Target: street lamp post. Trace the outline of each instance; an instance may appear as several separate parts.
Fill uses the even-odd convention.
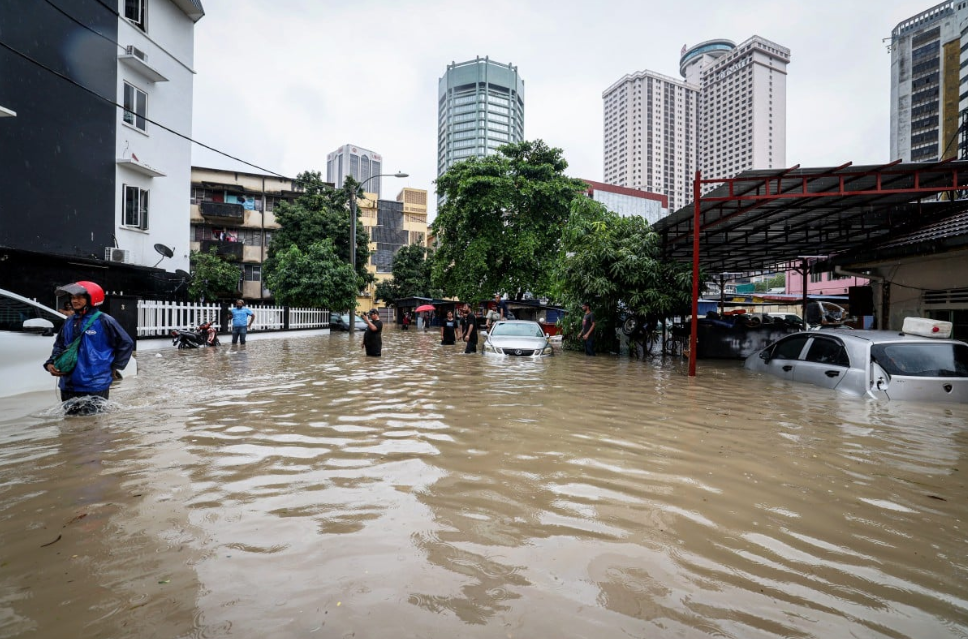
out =
[[[356,264],[356,234],[357,220],[356,189],[350,189],[351,218],[350,235],[350,262],[355,278]],[[394,174],[380,174],[371,176],[359,184],[357,188],[361,190],[366,183],[373,179],[380,177],[389,177],[404,178],[408,177],[408,173],[398,172]],[[356,302],[354,301],[354,311],[350,314],[348,330],[351,335],[355,332],[356,316]]]

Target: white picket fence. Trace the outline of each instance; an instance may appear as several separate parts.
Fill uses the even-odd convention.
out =
[[[159,336],[168,335],[171,330],[179,330],[192,329],[207,321],[212,321],[217,329],[222,330],[219,322],[220,304],[184,303],[147,300],[138,300],[138,337]]]
[[[167,336],[171,330],[193,329],[203,323],[211,321],[219,332],[224,328],[219,323],[221,308],[220,304],[185,303],[149,300],[139,300],[138,305],[138,337]],[[324,309],[302,308],[288,308],[277,306],[257,306],[250,306],[255,315],[252,327],[252,331],[281,330],[285,328],[287,310],[289,315],[289,329],[325,328],[329,326],[330,312]]]

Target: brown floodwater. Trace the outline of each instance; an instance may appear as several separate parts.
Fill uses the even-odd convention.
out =
[[[44,406],[25,417],[0,417],[0,637],[277,637],[440,638],[863,637],[968,637],[968,406],[879,404],[749,374],[736,362],[699,362],[699,376],[689,379],[681,359],[649,362],[566,353],[539,362],[465,356],[432,333],[389,330],[382,359],[366,358],[347,334],[251,341],[244,347],[178,352],[169,345],[139,351],[140,374],[112,392],[116,410],[93,417],[64,417]]]

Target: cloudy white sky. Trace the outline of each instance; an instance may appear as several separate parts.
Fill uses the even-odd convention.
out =
[[[818,166],[885,162],[889,159],[890,58],[884,41],[897,23],[934,5],[916,0],[667,0],[602,0],[596,3],[570,0],[492,0],[483,2],[412,0],[339,0],[203,0],[206,15],[196,26],[193,138],[247,161],[290,177],[305,169],[325,172],[325,155],[348,142],[384,155],[384,172],[407,171],[409,179],[385,179],[383,197],[392,199],[403,185],[434,191],[437,145],[437,86],[448,64],[484,56],[517,66],[525,84],[525,136],[563,149],[572,176],[601,181],[603,168],[602,91],[626,74],[646,69],[677,78],[680,49],[710,38],[727,38],[738,43],[756,34],[792,49],[788,70],[787,165]],[[194,165],[255,171],[196,146],[193,155]]]

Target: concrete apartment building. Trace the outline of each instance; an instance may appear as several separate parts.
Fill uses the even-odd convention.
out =
[[[191,168],[190,230],[191,249],[207,253],[214,249],[217,255],[228,261],[238,263],[240,270],[239,296],[251,302],[269,301],[273,295],[262,285],[262,266],[273,231],[280,228],[272,212],[280,201],[292,202],[298,195],[299,190],[296,181],[269,175],[196,167]]]
[[[524,82],[519,75],[516,66],[494,62],[487,57],[450,64],[438,83],[438,176],[443,174],[453,163],[472,157],[480,157],[495,153],[497,148],[505,144],[524,141]]]
[[[697,114],[698,86],[649,71],[641,71],[624,77],[604,91],[604,183],[662,195],[668,199],[668,206],[674,211],[692,201],[692,185],[697,159]]]
[[[114,3],[87,2],[50,4],[12,2],[0,3],[4,42],[14,50],[0,49],[0,101],[10,117],[0,118],[0,146],[5,157],[14,158],[0,175],[0,247],[6,256],[0,266],[0,278],[15,291],[51,304],[55,283],[87,278],[101,282],[108,291],[122,290],[127,294],[157,295],[169,291],[165,273],[189,269],[189,211],[184,198],[190,184],[191,142],[154,124],[153,120],[184,134],[192,133],[194,26],[205,15],[200,0],[128,0]]]
[[[756,35],[739,45],[724,39],[706,41],[682,50],[680,58],[681,81],[647,70],[624,76],[604,92],[604,181],[615,185],[658,193],[668,197],[670,210],[675,211],[693,201],[693,179],[698,168],[706,178],[730,177],[745,170],[786,166],[786,67],[790,60],[790,50]]]
[[[367,269],[376,276],[376,282],[365,290],[358,300],[357,309],[364,309],[374,306],[374,300],[376,283],[392,278],[393,258],[402,247],[415,244],[426,247],[428,234],[427,213],[428,190],[407,187],[402,189],[395,200],[383,200],[378,198],[375,193],[365,193],[365,197],[358,199],[357,204],[363,231],[369,235],[371,254]]]
[[[968,44],[968,0],[943,2],[899,23],[891,32],[891,107],[890,158],[909,162],[928,162],[958,157],[960,145],[968,148],[965,135],[958,136],[964,112],[968,106],[968,76],[962,64],[968,60],[963,44]]]
[[[327,155],[326,181],[332,183],[337,188],[341,188],[347,175],[351,176],[358,182],[370,181],[364,186],[367,191],[376,193],[379,198],[382,193],[382,177],[376,177],[381,175],[383,161],[381,155],[367,149],[349,144],[345,144],[333,152]]]
[[[754,36],[731,49],[721,46],[728,41],[709,41],[718,48],[705,50],[702,55],[694,55],[707,42],[695,46],[684,53],[680,61],[680,72],[688,80],[697,76],[700,89],[698,108],[699,113],[698,166],[704,178],[728,178],[750,169],[786,168],[786,68],[790,61],[790,49],[758,36]]]

